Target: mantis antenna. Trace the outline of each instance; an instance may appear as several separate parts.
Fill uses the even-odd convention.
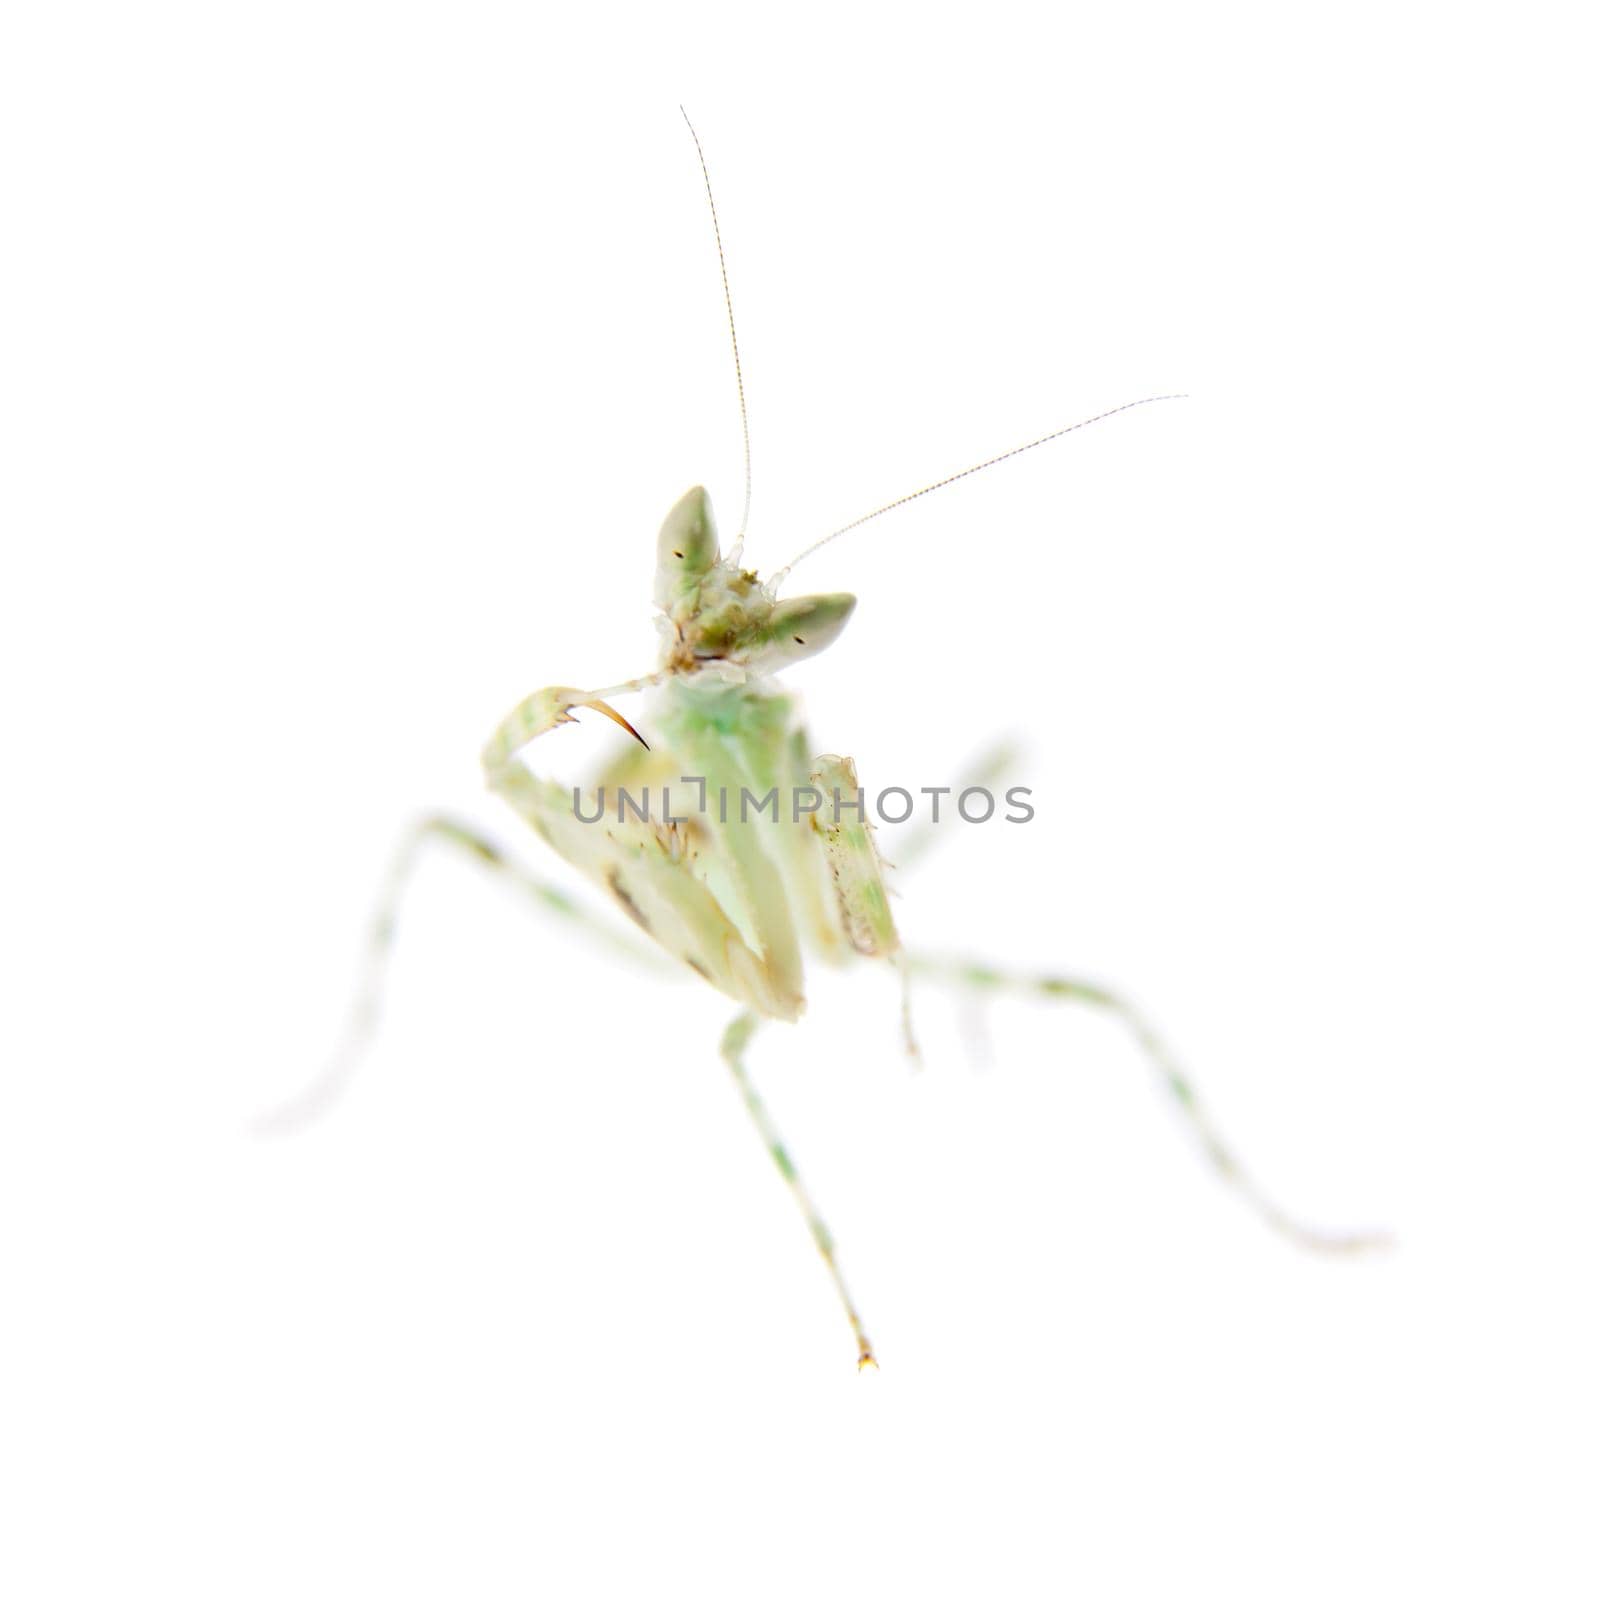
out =
[[[680,104],[680,110],[694,142],[704,181],[714,229],[737,382],[743,439],[744,475],[744,504],[737,536],[728,559],[736,565],[741,557],[751,503],[751,464],[748,416],[744,384],[725,256],[715,202],[707,166],[699,137],[684,107]]]
[[[914,492],[904,495],[837,529],[809,546],[776,573],[770,581],[775,586],[784,579],[794,566],[839,536],[892,510],[1027,451],[1141,405],[1186,398],[1186,394],[1168,394],[1147,397],[1123,404],[1072,424],[936,481]]]

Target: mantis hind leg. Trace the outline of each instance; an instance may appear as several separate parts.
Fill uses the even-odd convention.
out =
[[[817,1210],[765,1106],[756,1091],[745,1062],[748,1045],[760,1019],[752,1011],[738,1013],[723,1034],[720,1050],[734,1077],[746,1107],[763,1142],[800,1209],[814,1243],[832,1279],[858,1347],[858,1370],[877,1365],[872,1347],[838,1265],[832,1235]]]
[[[1391,1239],[1382,1232],[1328,1230],[1303,1224],[1260,1187],[1219,1132],[1191,1077],[1180,1067],[1168,1046],[1141,1012],[1116,993],[1095,982],[1069,976],[1017,974],[974,963],[921,959],[910,962],[914,972],[983,993],[1008,992],[1091,1007],[1116,1018],[1131,1033],[1214,1170],[1272,1229],[1298,1246],[1322,1253],[1343,1254],[1387,1246]]]
[[[610,928],[557,886],[542,879],[505,854],[497,844],[470,825],[441,813],[422,817],[405,834],[388,871],[367,939],[358,987],[341,1040],[330,1061],[295,1098],[256,1119],[251,1130],[262,1135],[293,1133],[313,1122],[331,1106],[347,1088],[379,1025],[386,976],[404,897],[427,847],[438,842],[453,849],[511,885],[530,905],[575,927],[610,950],[650,966],[649,952],[624,933]]]
[[[974,788],[992,791],[999,789],[1007,777],[1016,771],[1020,755],[1019,747],[1008,740],[1002,740],[985,748],[963,767],[942,795],[942,818],[947,820],[964,791]],[[897,830],[887,863],[899,870],[914,867],[939,844],[959,831],[931,820],[932,807],[915,820]]]

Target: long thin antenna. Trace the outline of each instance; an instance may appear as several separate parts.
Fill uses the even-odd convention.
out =
[[[1027,451],[1141,405],[1186,398],[1183,393],[1147,397],[1118,406],[1060,429],[932,483],[912,493],[904,495],[837,529],[805,549],[774,575],[770,582],[776,586],[800,562],[839,536],[892,510]]]
[[[737,381],[743,438],[744,466],[744,506],[735,543],[728,559],[736,565],[739,561],[748,524],[751,500],[751,464],[748,416],[744,384],[725,256],[715,202],[707,166],[699,137],[684,107],[680,104],[680,110],[694,142],[703,176],[714,228]]]

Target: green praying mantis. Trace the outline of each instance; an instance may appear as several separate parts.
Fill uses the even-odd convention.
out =
[[[1348,1253],[1384,1242],[1379,1234],[1322,1232],[1297,1222],[1257,1186],[1221,1137],[1191,1082],[1143,1016],[1117,993],[1084,978],[1013,973],[977,963],[918,959],[902,947],[864,795],[852,758],[818,752],[778,673],[835,643],[851,618],[855,597],[841,593],[783,597],[780,592],[795,564],[843,533],[950,483],[1124,411],[1178,396],[1153,396],[1108,409],[903,496],[825,536],[767,579],[743,566],[742,553],[750,500],[750,450],[742,368],[716,205],[700,140],[685,115],[700,164],[715,235],[744,432],[745,499],[739,534],[724,552],[705,489],[691,488],[668,513],[657,538],[654,594],[662,649],[654,672],[599,689],[551,686],[526,696],[495,728],[481,754],[488,787],[552,848],[617,904],[645,938],[737,1007],[721,1036],[721,1054],[771,1158],[796,1201],[849,1322],[859,1369],[877,1365],[872,1343],[840,1267],[835,1243],[749,1073],[746,1055],[763,1021],[796,1022],[805,1008],[805,960],[891,962],[906,983],[912,973],[990,993],[1007,990],[1097,1008],[1122,1020],[1142,1049],[1214,1169],[1267,1223],[1297,1244],[1321,1251]],[[564,891],[531,873],[476,828],[436,814],[420,819],[397,854],[371,936],[365,976],[344,1047],[309,1091],[260,1125],[279,1132],[302,1124],[339,1093],[377,1023],[383,973],[407,883],[424,846],[442,842],[507,879],[545,913],[590,922],[590,913]],[[590,788],[574,790],[538,773],[531,759],[538,741],[570,721],[581,708],[609,717],[625,736]],[[651,692],[648,742],[611,701]],[[908,1052],[916,1053],[907,998],[901,1013]],[[609,944],[620,937],[597,919],[589,925]]]

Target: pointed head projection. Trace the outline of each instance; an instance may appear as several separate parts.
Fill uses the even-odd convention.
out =
[[[779,601],[773,587],[721,556],[708,494],[697,486],[682,497],[665,519],[658,541],[655,599],[667,622],[664,667],[685,672],[711,662],[726,661],[760,673],[772,672],[822,650],[838,637],[855,606],[855,597],[845,594],[814,595]]]

